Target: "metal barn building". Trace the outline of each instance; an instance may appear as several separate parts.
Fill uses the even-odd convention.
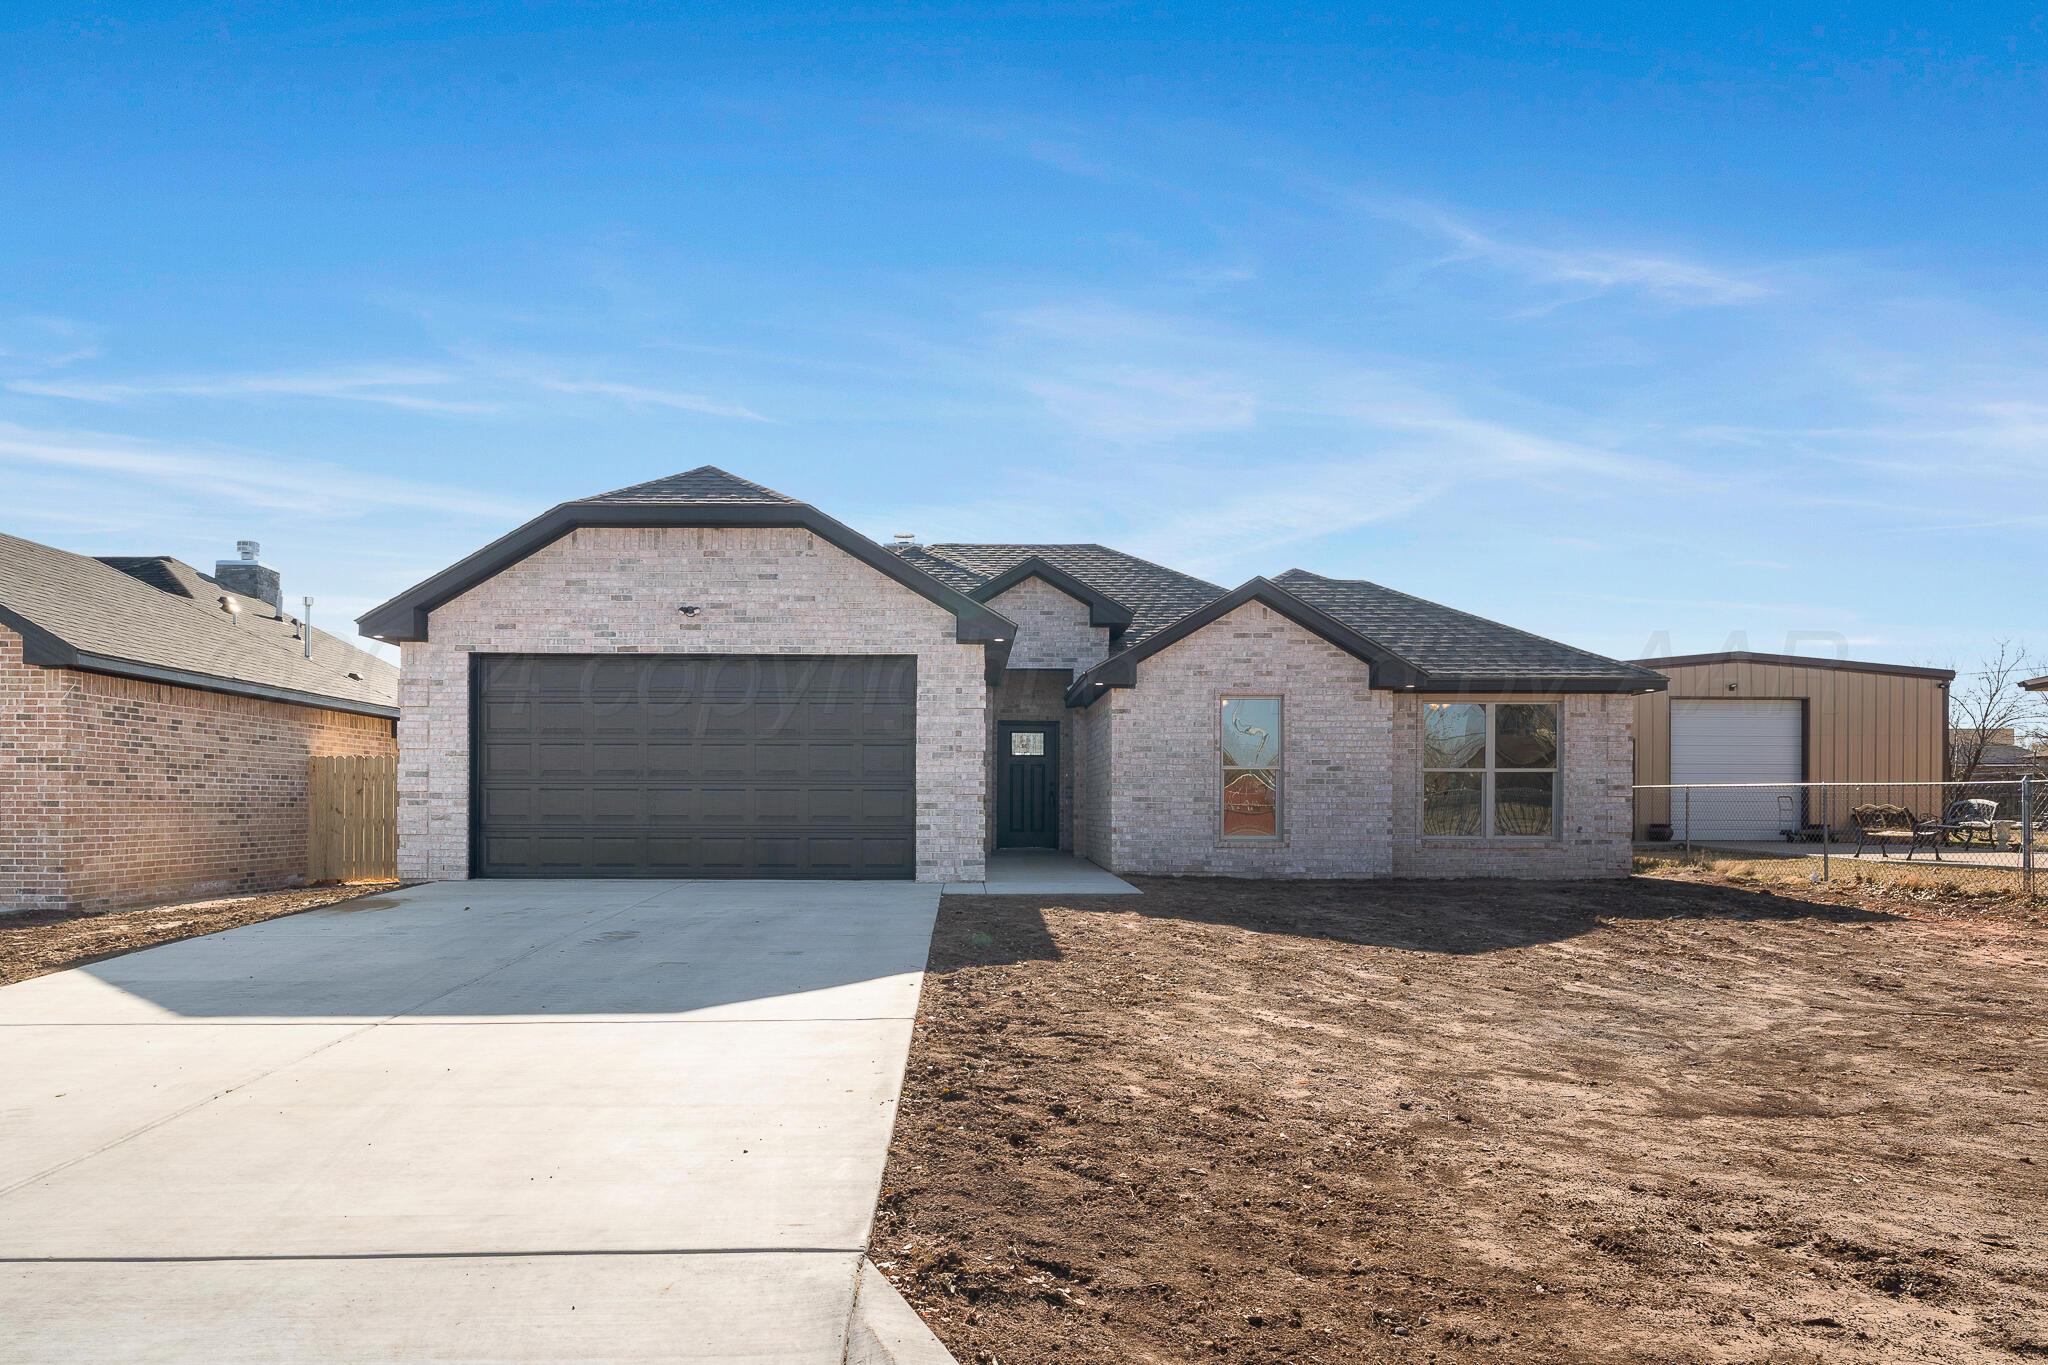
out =
[[[1854,782],[1876,784],[1939,782],[1945,778],[1950,670],[1750,652],[1728,652],[1635,660],[1671,679],[1669,690],[1637,696],[1635,769],[1637,784]],[[1707,832],[1716,837],[1774,838],[1784,822],[1754,795],[1722,802],[1728,809]],[[1650,824],[1672,822],[1670,793],[1650,791],[1637,802],[1637,838]],[[1694,832],[1701,832],[1702,812],[1695,801]]]

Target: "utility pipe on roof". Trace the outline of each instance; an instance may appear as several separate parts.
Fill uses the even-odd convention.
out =
[[[309,596],[302,598],[304,610],[301,626],[304,656],[308,661],[311,657],[311,614],[314,600]]]

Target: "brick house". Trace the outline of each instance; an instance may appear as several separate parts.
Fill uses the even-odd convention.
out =
[[[86,910],[276,888],[303,882],[307,873],[307,760],[314,756],[395,753],[397,669],[282,612],[278,575],[256,561],[254,545],[209,576],[169,556],[92,558],[0,534],[0,910]]]
[[[1295,570],[1228,589],[1099,545],[877,543],[810,506],[709,466],[559,506],[361,618],[364,634],[400,642],[400,872],[408,878],[559,876],[982,878],[994,850],[1064,848],[1114,871],[1292,877],[1625,875],[1630,865],[1633,699],[1666,684],[1660,675],[1374,585]]]

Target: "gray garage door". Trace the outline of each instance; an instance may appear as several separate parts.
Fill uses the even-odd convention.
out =
[[[914,875],[915,658],[905,656],[478,656],[474,662],[473,871],[486,877],[908,878]]]

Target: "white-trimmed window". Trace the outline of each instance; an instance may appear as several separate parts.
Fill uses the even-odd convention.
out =
[[[1280,838],[1283,735],[1283,705],[1278,696],[1223,697],[1221,701],[1220,762],[1220,832],[1228,840],[1272,840]]]
[[[1550,838],[1557,834],[1559,705],[1554,702],[1431,702],[1424,705],[1422,825],[1423,837]]]

